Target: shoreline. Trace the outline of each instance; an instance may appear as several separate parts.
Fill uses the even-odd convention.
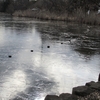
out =
[[[17,17],[21,17],[34,18],[42,20],[49,20],[58,21],[73,22],[81,24],[93,25],[97,25],[100,26],[100,14],[97,15],[97,14],[93,12],[89,15],[85,14],[82,12],[77,12],[76,14],[74,13],[75,14],[70,14],[64,13],[60,14],[52,12],[51,12],[44,10],[35,10],[33,11],[32,9],[28,9],[26,10],[22,10],[24,11],[20,10],[16,11],[15,12],[11,14],[7,13],[4,13],[0,12],[0,15],[7,15]]]
[[[100,14],[96,15],[98,14],[95,13],[94,12],[89,15],[87,15],[82,12],[78,12],[75,14],[76,13],[72,14],[69,14],[65,13],[59,14],[52,12],[51,12],[44,10],[37,10],[33,11],[30,9],[28,9],[23,11],[19,10],[20,11],[15,11],[12,15],[12,16],[19,17],[27,17],[39,19],[44,20],[49,20],[62,21],[71,22],[75,22],[83,24],[94,25],[100,25]]]

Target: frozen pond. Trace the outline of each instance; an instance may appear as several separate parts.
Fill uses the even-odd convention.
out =
[[[0,100],[44,100],[44,97],[48,94],[55,94],[66,93],[66,92],[70,93],[72,92],[72,88],[79,85],[83,85],[87,82],[92,81],[97,81],[98,77],[98,75],[100,72],[100,26],[96,26],[80,25],[71,23],[61,22],[41,21],[33,19],[23,18],[14,18],[7,16],[0,16]]]

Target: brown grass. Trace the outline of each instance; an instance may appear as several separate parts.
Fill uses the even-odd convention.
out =
[[[56,14],[52,12],[52,13],[48,11],[43,10],[41,11],[42,10],[37,11],[33,11],[30,9],[23,11],[15,11],[17,12],[13,13],[13,16],[24,17],[32,17],[40,19],[54,20],[67,20],[67,16],[69,16],[65,13],[63,14]]]
[[[52,13],[48,11],[44,10],[39,10],[33,11],[30,9],[23,11],[15,11],[17,12],[13,13],[13,16],[22,17],[32,17],[40,19],[48,20],[52,20],[67,21],[72,21],[76,22],[89,24],[94,25],[100,25],[100,15],[98,15],[94,12],[91,12],[88,16],[87,14],[82,12],[81,10],[77,10],[76,13],[71,14],[63,13],[62,14],[54,13],[52,11]]]
[[[100,15],[98,15],[94,13],[93,13],[89,15],[84,18],[85,23],[95,25],[100,25]]]

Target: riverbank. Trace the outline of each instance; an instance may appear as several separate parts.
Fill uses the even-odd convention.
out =
[[[86,0],[88,1],[77,0],[79,1],[75,0],[71,0],[73,1],[67,0],[56,0],[58,1],[50,0],[26,0],[22,1],[24,0],[20,0],[12,1],[14,0],[8,1],[9,0],[5,1],[1,1],[0,3],[1,7],[0,5],[0,11],[3,12],[9,13],[13,15],[13,16],[28,17],[32,17],[44,20],[52,20],[65,21],[69,21],[81,23],[93,25],[100,25],[100,1],[98,0],[94,1]]]
[[[45,100],[100,100],[100,81],[98,82],[91,81],[91,82],[85,84],[85,86],[81,86],[75,87],[72,89],[72,94],[67,93],[63,93],[58,96],[56,95],[47,95],[45,98]]]
[[[29,10],[20,11],[22,10],[18,11],[16,11],[11,15],[18,17],[31,17],[44,20],[54,20],[61,21],[76,22],[85,24],[94,25],[100,25],[100,14],[98,14],[94,12],[90,13],[89,15],[84,13],[81,11],[77,11],[77,12],[72,14],[64,13],[58,13],[60,14],[52,12],[51,12],[44,10],[35,10],[27,9]]]

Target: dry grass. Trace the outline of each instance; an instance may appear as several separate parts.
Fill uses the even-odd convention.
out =
[[[42,10],[43,11],[39,10],[40,11],[36,10],[38,11],[33,11],[30,9],[23,11],[16,11],[14,14],[13,12],[13,16],[24,17],[32,17],[40,19],[53,20],[67,20],[67,16],[68,16],[66,13],[62,14],[56,14],[52,12],[52,13],[48,11]]]
[[[85,17],[84,20],[85,23],[95,25],[100,25],[100,15],[94,14],[96,13],[91,13],[91,14]]]
[[[75,13],[68,15],[67,13],[57,14],[52,12],[52,13],[48,11],[44,10],[39,10],[33,11],[30,9],[23,11],[15,11],[17,12],[13,13],[13,16],[24,17],[32,17],[40,19],[48,20],[52,20],[67,21],[72,21],[76,22],[89,24],[94,25],[100,25],[100,15],[96,14],[97,13],[91,12],[88,16],[87,14],[82,12],[81,10],[77,10],[76,13]]]
[[[87,24],[94,25],[100,25],[100,15],[95,12],[91,12],[88,16],[88,14],[83,12],[80,10],[79,10],[75,13],[77,14],[72,15],[76,18],[76,21]]]

